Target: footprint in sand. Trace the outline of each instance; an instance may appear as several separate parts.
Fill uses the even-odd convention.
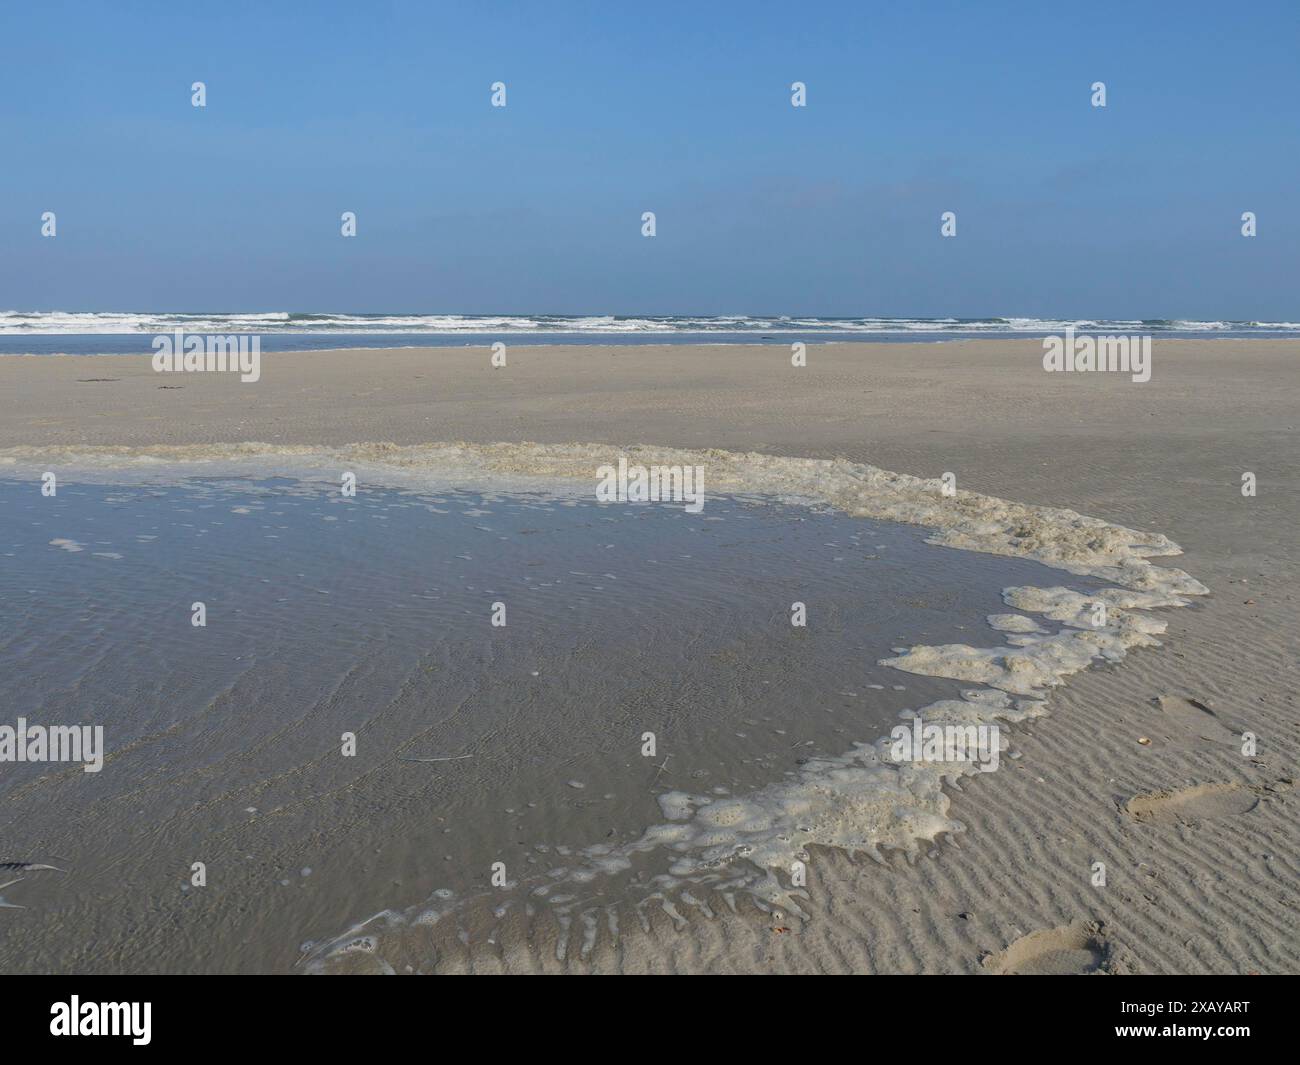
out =
[[[1222,723],[1215,711],[1200,701],[1175,695],[1164,694],[1153,699],[1152,703],[1157,712],[1148,716],[1146,727],[1154,737],[1176,746],[1197,746],[1201,741],[1217,745],[1238,743],[1238,736]]]
[[[1259,804],[1260,798],[1254,789],[1235,783],[1207,783],[1174,790],[1150,792],[1133,796],[1123,806],[1124,811],[1135,820],[1143,823],[1176,820],[1183,821],[1232,817],[1250,812]]]
[[[1104,973],[1110,951],[1105,936],[1103,923],[1078,921],[1068,925],[1033,932],[1019,938],[999,953],[986,955],[980,963],[986,973],[997,975],[1067,975]]]

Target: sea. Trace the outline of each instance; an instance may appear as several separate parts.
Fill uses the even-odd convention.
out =
[[[522,344],[680,344],[882,342],[950,341],[985,337],[1043,337],[1072,328],[1076,334],[1144,334],[1186,337],[1258,338],[1300,335],[1300,322],[1161,319],[1126,320],[1093,318],[991,317],[980,318],[634,315],[297,313],[0,311],[0,355],[149,353],[153,337],[180,329],[188,333],[259,335],[262,351],[489,345],[498,341]]]

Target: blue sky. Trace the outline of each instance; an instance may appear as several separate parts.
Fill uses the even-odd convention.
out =
[[[1161,317],[1300,320],[1300,3],[1272,3],[590,3],[43,3],[5,8],[0,63],[0,309],[225,310]],[[358,213],[358,238],[338,235],[342,211]],[[957,237],[939,237],[940,212],[958,213]],[[808,84],[808,107],[790,107],[791,82]],[[1260,235],[1242,238],[1240,214],[1256,211]],[[40,236],[41,212],[57,212],[58,237]],[[508,107],[491,108],[489,85],[506,82]],[[1090,85],[1106,82],[1108,107],[1090,107]],[[207,83],[208,107],[191,107],[190,84]],[[655,211],[659,235],[642,238],[640,215]]]

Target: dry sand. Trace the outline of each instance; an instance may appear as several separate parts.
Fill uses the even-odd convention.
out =
[[[260,442],[277,444],[418,443],[448,440],[631,443],[845,459],[928,477],[952,470],[959,487],[1023,502],[1067,507],[1123,525],[1165,533],[1186,551],[1175,563],[1212,589],[1196,606],[1163,614],[1170,627],[1162,649],[1137,651],[1119,668],[1091,668],[1054,694],[1051,716],[1010,730],[1019,757],[997,773],[967,779],[951,810],[969,831],[910,865],[899,856],[888,867],[826,851],[810,868],[815,919],[798,931],[755,915],[692,921],[688,932],[630,930],[583,961],[573,951],[563,964],[545,941],[442,960],[448,970],[995,972],[1066,971],[1233,973],[1300,971],[1300,799],[1293,790],[1298,750],[1296,544],[1300,401],[1300,347],[1294,341],[1156,340],[1152,381],[1135,385],[1124,374],[1045,374],[1038,341],[829,345],[809,348],[809,366],[794,369],[784,346],[510,347],[507,368],[491,369],[485,347],[264,354],[261,382],[241,385],[233,375],[156,375],[146,356],[0,358],[0,447]],[[1241,732],[1258,735],[1257,757],[1241,755]],[[1241,496],[1244,471],[1258,475],[1258,497]],[[1106,864],[1106,887],[1093,886],[1091,866]]]

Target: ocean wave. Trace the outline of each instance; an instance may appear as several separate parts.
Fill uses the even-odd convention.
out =
[[[0,336],[37,335],[156,335],[180,329],[197,333],[251,332],[293,334],[452,334],[637,334],[692,335],[696,334],[845,336],[875,334],[1004,335],[1058,333],[1068,328],[1091,332],[1202,333],[1292,333],[1300,331],[1300,323],[1288,322],[1175,319],[1136,319],[1005,317],[974,318],[764,316],[732,315],[703,316],[380,314],[269,312],[129,312],[21,311],[0,311]]]

